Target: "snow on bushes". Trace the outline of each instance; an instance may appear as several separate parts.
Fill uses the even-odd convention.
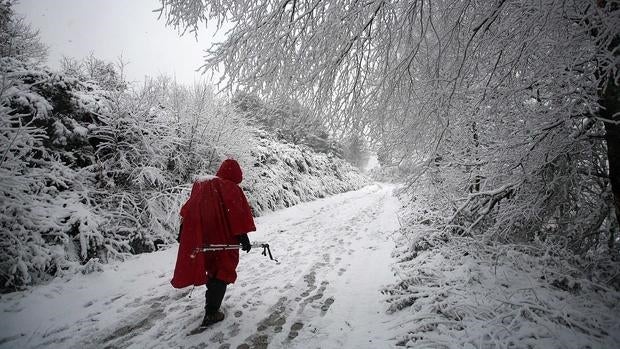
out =
[[[220,162],[228,156],[236,157],[244,167],[246,178],[243,184],[256,214],[360,187],[367,182],[358,172],[341,159],[311,151],[308,147],[282,143],[246,124],[243,118],[214,98],[208,86],[202,85],[187,89],[164,80],[152,80],[136,90],[102,90],[95,81],[86,83],[62,73],[56,73],[9,58],[1,58],[2,87],[0,93],[0,290],[9,291],[59,275],[93,271],[96,264],[155,249],[155,241],[174,242],[178,232],[179,208],[189,194],[192,177],[202,173],[215,173]]]
[[[104,238],[97,229],[101,222],[97,208],[90,205],[91,198],[89,188],[93,182],[92,174],[70,165],[90,161],[82,156],[89,145],[85,136],[87,123],[93,120],[84,120],[79,113],[69,117],[64,113],[72,109],[77,97],[73,92],[88,87],[72,79],[40,69],[31,69],[28,65],[14,59],[0,58],[0,72],[3,76],[0,97],[0,143],[2,147],[0,165],[0,255],[0,280],[2,289],[14,286],[31,283],[73,267],[72,261],[78,260],[72,242],[78,243],[82,248],[96,244]],[[95,98],[104,98],[93,92]]]
[[[334,194],[357,189],[369,183],[368,179],[360,174],[358,170],[342,159],[334,156],[315,152],[306,146],[287,143],[281,143],[271,138],[264,133],[259,133],[259,138],[252,153],[253,166],[244,168],[246,178],[242,184],[256,215],[265,211],[288,207],[303,202],[325,197]]]
[[[402,281],[385,289],[388,296],[389,312],[395,315],[398,328],[402,329],[398,345],[414,348],[612,348],[620,347],[620,293],[613,280],[618,274],[617,263],[608,263],[604,254],[587,258],[578,258],[564,250],[542,244],[502,244],[469,236],[464,237],[437,230],[433,227],[433,220],[438,218],[427,203],[412,202],[406,210],[409,224],[402,229],[398,248],[394,254],[398,261],[394,269]]]

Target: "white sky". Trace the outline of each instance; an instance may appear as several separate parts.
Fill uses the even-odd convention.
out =
[[[159,0],[21,0],[15,7],[17,13],[25,17],[32,26],[40,30],[42,41],[49,46],[48,66],[57,69],[61,56],[67,56],[77,58],[84,58],[92,52],[96,57],[109,61],[115,61],[122,55],[123,59],[129,62],[125,69],[125,74],[129,81],[142,81],[145,75],[156,76],[163,73],[175,77],[179,82],[190,83],[200,79],[200,74],[194,71],[201,66],[203,59],[203,50],[207,48],[213,40],[213,31],[202,30],[197,41],[191,33],[179,38],[176,30],[165,26],[163,20],[157,20],[158,13],[151,12],[159,7]],[[218,34],[217,41],[223,40],[223,34]]]

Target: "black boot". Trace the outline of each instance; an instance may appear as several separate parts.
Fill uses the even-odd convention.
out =
[[[219,310],[218,310],[214,312],[206,312],[205,316],[204,317],[200,326],[203,327],[207,327],[213,324],[221,321],[225,319],[225,314]]]
[[[205,296],[205,316],[201,324],[201,326],[205,327],[217,322],[221,321],[225,318],[224,313],[219,310],[220,307],[225,294],[227,284],[220,280],[216,279],[210,279],[207,285],[207,290]]]

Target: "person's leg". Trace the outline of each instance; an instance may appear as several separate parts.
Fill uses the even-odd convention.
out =
[[[209,280],[206,285],[205,283],[206,288],[205,295],[205,310],[207,309],[207,305],[209,302]]]
[[[226,290],[227,284],[219,279],[213,278],[209,280],[207,285],[206,306],[207,312],[217,312],[221,306]]]
[[[207,291],[205,295],[205,316],[201,325],[205,326],[224,320],[224,314],[219,310],[221,306],[225,293],[227,284],[219,279],[210,278],[207,284]]]
[[[217,260],[213,254],[207,254],[205,257],[205,268],[207,272],[207,282],[205,285],[207,289],[205,293],[205,310],[207,310],[210,300],[210,293],[215,293],[215,289],[217,288],[217,284],[218,266]]]

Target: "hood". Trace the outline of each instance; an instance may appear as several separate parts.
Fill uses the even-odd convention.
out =
[[[216,175],[220,178],[224,179],[229,180],[237,184],[241,183],[243,177],[242,175],[242,171],[237,161],[230,159],[226,159],[221,165]]]

